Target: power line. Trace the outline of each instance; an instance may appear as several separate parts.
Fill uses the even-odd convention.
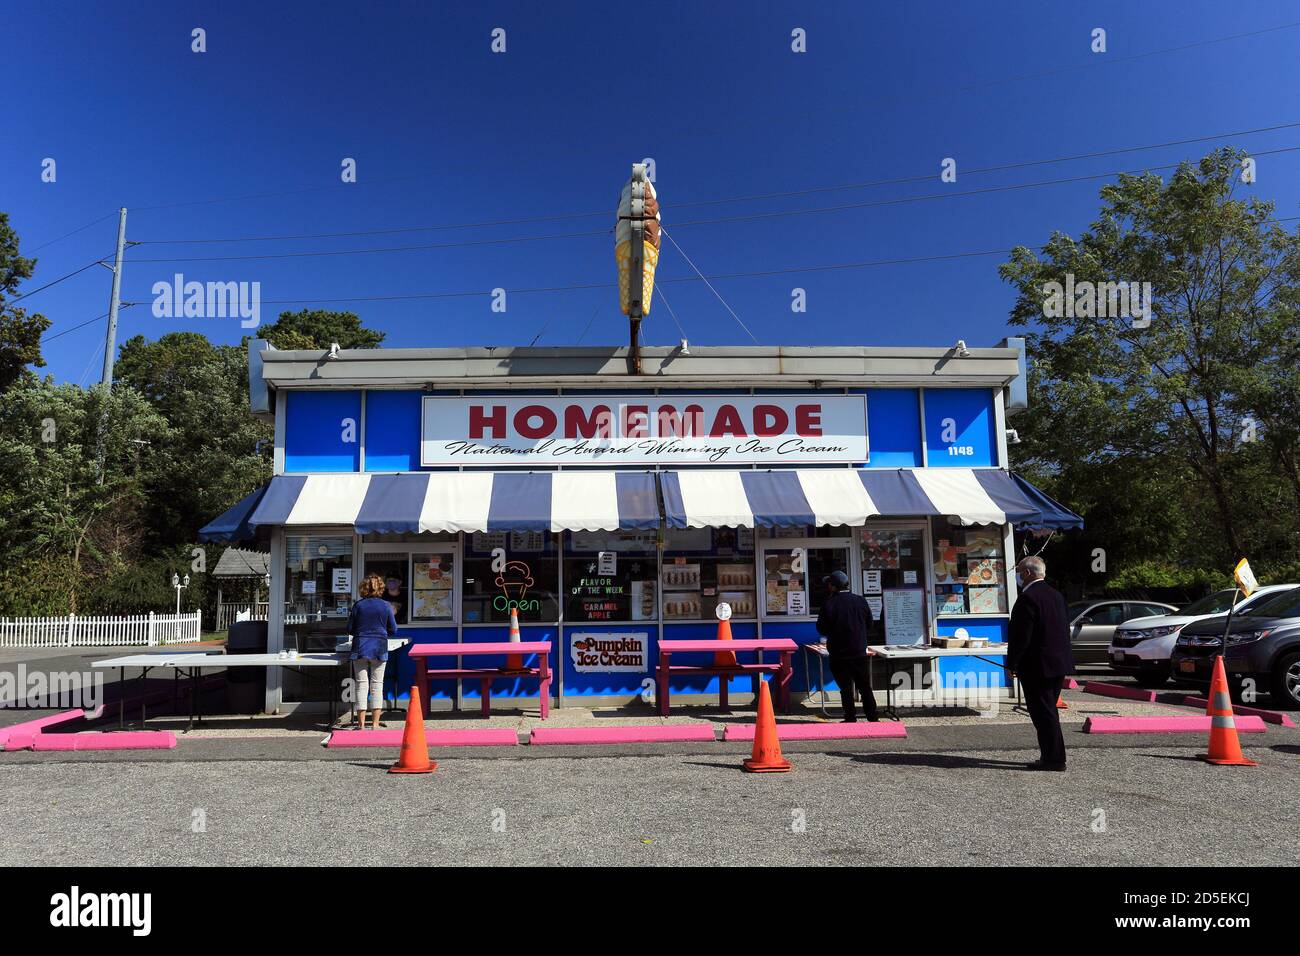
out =
[[[525,224],[607,216],[611,213],[607,209],[597,212],[561,214],[546,216],[367,230],[322,233],[181,239],[140,240],[136,244],[206,244],[344,238]],[[1056,164],[1258,134],[1300,127],[1299,121],[1251,129],[1136,146],[1122,147],[1086,153],[988,166],[962,171],[962,177]],[[672,203],[668,208],[677,209],[796,197],[823,193],[934,181],[935,174],[928,174],[852,183],[824,185],[795,190]]]
[[[972,258],[1009,255],[1015,247],[1000,248],[953,253],[804,266],[657,279],[656,288],[662,283],[671,283],[765,277],[781,275],[862,269],[888,266],[959,260]],[[307,298],[263,299],[261,303],[271,305],[304,305],[349,302],[372,302],[446,299],[491,296],[492,291],[470,290],[468,291],[415,293],[371,296],[344,296],[320,298]],[[508,290],[510,294],[542,294],[616,288],[616,283],[587,283],[561,286],[514,288]],[[1270,218],[1262,222],[1279,223],[1300,220],[1300,216]]]
[[[69,334],[108,317],[108,312],[73,327],[51,335],[43,336],[41,342],[42,345],[64,335]]]
[[[16,303],[47,289],[81,273],[95,266],[103,263],[103,258],[91,262],[72,272],[58,278],[29,292],[24,293],[10,300],[10,304]]]
[[[659,296],[668,310],[670,315],[680,334],[682,339],[687,339],[688,337],[683,327],[662,291],[662,284],[657,281],[653,289]]]
[[[1081,64],[1045,71],[1017,75],[943,91],[943,96],[1017,82],[1028,79],[1039,79],[1060,74],[1101,67],[1248,38],[1300,27],[1300,20],[1248,32],[1207,39],[1160,49],[1122,56],[1105,55]],[[369,185],[378,185],[423,179],[424,173],[407,176],[360,180],[354,183],[333,183],[230,197],[220,197],[132,207],[137,212],[268,198]],[[607,210],[598,213],[578,214],[569,218],[583,218],[588,216],[607,215]]]
[[[95,220],[54,239],[49,240],[37,246],[29,251],[33,253],[83,231],[117,214],[117,210],[114,210]]]
[[[683,221],[675,224],[674,228],[774,219],[958,198],[1106,179],[1113,177],[1180,168],[1184,163],[1172,163],[1163,165],[1042,181],[1009,184],[962,191],[947,191],[919,196],[903,197],[847,203],[830,206],[775,211]],[[376,248],[226,256],[186,256],[131,259],[139,263],[240,261],[330,257],[428,250],[609,236],[611,229],[584,232],[490,239]],[[1253,157],[1300,151],[1300,145],[1256,152]]]
[[[761,344],[750,330],[716,289],[687,255],[670,233],[661,226],[660,230],[696,274],[717,298],[756,345]]]
[[[912,197],[905,197],[840,204],[831,206],[779,211],[679,222],[675,224],[675,228],[712,224],[741,222],[781,218],[803,215],[829,213],[854,209],[870,208],[1013,191],[1111,178],[1120,175],[1131,175],[1179,168],[1183,163],[1174,163],[1134,170],[1121,170],[1098,174],[1027,183],[1012,184],[972,190],[935,193]],[[1298,151],[1300,145],[1253,153],[1253,157]]]
[[[222,256],[192,256],[145,258],[132,258],[132,263],[147,263],[233,261],[327,257],[429,250],[556,240],[611,236],[613,228],[573,233],[461,241],[455,242],[361,249]]]

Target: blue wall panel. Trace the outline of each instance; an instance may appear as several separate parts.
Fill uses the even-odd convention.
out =
[[[921,467],[922,462],[919,393],[917,389],[867,389],[867,400],[869,448],[869,467],[879,468]]]
[[[1000,666],[974,657],[939,658],[940,687],[1007,687],[1004,669]],[[1008,619],[970,618],[941,618],[936,625],[936,633],[941,636],[953,636],[958,628],[963,628],[970,637],[983,637],[1000,642],[1006,640]],[[1005,661],[1005,655],[986,654],[990,661]]]
[[[387,472],[420,471],[421,401],[422,393],[418,391],[368,391],[366,397],[366,445],[365,470]]]
[[[357,471],[359,467],[361,430],[361,391],[330,391],[324,392],[288,391],[283,396],[286,406],[284,443],[286,472],[342,472]],[[354,441],[345,441],[345,418],[355,423],[350,433]]]
[[[929,468],[997,466],[996,420],[993,403],[993,391],[988,389],[926,389],[924,394],[925,410],[925,435]],[[953,440],[943,440],[950,433]]]

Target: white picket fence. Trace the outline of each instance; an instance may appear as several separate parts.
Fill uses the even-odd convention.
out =
[[[197,642],[201,640],[201,610],[190,614],[153,614],[122,617],[108,616],[75,616],[40,618],[0,618],[0,648],[31,647],[120,646],[129,645],[153,646]]]

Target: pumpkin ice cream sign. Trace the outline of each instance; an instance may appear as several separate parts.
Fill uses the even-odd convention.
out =
[[[785,463],[790,464],[851,463],[868,461],[866,397],[862,395],[642,396],[581,397],[423,397],[421,465],[478,465],[535,467],[541,465],[594,465],[598,466]]]

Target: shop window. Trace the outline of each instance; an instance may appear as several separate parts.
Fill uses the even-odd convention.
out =
[[[1001,528],[992,525],[964,527],[949,525],[945,519],[935,519],[933,524],[935,608],[937,615],[991,614],[1008,613],[1007,572]]]
[[[336,624],[344,630],[351,605],[353,553],[353,539],[351,535],[332,536],[287,534],[286,539],[286,624]]]
[[[405,551],[380,553],[370,552],[365,555],[363,573],[367,576],[374,574],[382,578],[386,584],[382,598],[388,602],[393,609],[396,621],[400,626],[409,623],[409,596],[410,576],[408,566],[408,555]]]
[[[351,535],[317,535],[289,533],[285,535],[286,558],[285,629],[285,646],[304,652],[333,651],[338,642],[345,640],[353,586],[353,539]],[[329,669],[320,669],[322,673],[285,669],[281,675],[283,700],[290,702],[321,699]]]
[[[912,606],[904,601],[890,605],[898,609],[887,633],[884,624],[884,610],[886,595],[890,592],[915,590],[920,593],[924,605],[924,590],[926,586],[926,559],[923,527],[909,528],[877,528],[863,527],[856,530],[862,578],[860,583],[861,591],[870,606],[876,631],[899,643],[910,643],[924,635],[927,627],[923,618],[918,622],[914,612],[908,620],[899,619],[902,612]]]
[[[565,621],[577,623],[651,621],[657,619],[658,592],[657,533],[652,532],[574,532],[567,536],[564,559]]]
[[[846,547],[777,548],[769,544],[764,550],[764,609],[766,617],[797,617],[818,616],[827,593],[823,580],[835,571],[849,572],[849,553]]]
[[[664,621],[715,620],[716,605],[721,601],[731,605],[734,621],[756,618],[754,532],[750,529],[695,528],[666,530],[662,575],[662,606]]]
[[[412,552],[411,559],[410,619],[412,623],[449,622],[453,620],[454,580],[454,553],[448,552]]]
[[[509,623],[511,607],[517,609],[520,624],[559,621],[559,561],[557,549],[557,536],[549,532],[482,532],[466,535],[463,563],[462,613],[464,624]]]

